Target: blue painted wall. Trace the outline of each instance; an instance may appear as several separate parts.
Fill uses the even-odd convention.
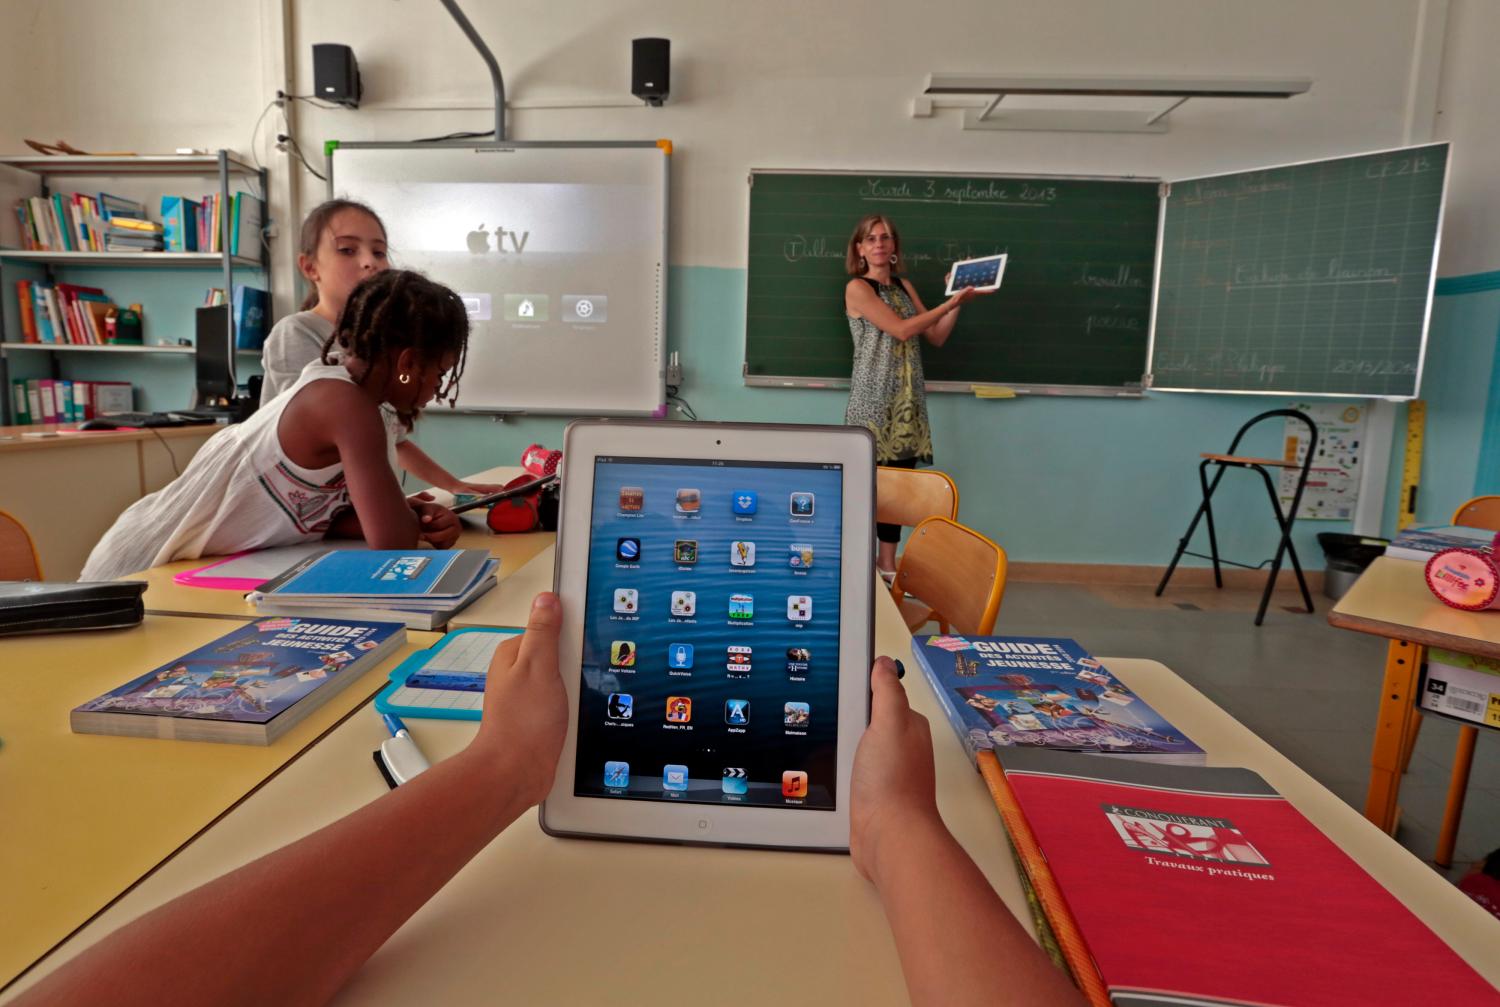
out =
[[[961,519],[999,540],[1015,561],[1164,565],[1198,502],[1197,461],[1200,451],[1224,451],[1238,426],[1257,412],[1291,404],[1275,398],[1158,393],[1139,401],[1079,398],[980,400],[958,394],[929,397],[938,466],[953,474],[961,489]],[[1430,405],[1418,520],[1440,524],[1472,492],[1500,492],[1500,396],[1491,389],[1500,321],[1500,286],[1463,278],[1442,283],[1435,302],[1423,395]],[[745,387],[741,378],[746,281],[744,270],[680,266],[669,271],[669,348],[680,350],[686,374],[683,393],[703,420],[836,423],[842,420],[845,392]],[[525,417],[497,422],[489,417],[432,413],[419,425],[415,439],[451,471],[463,473],[515,461],[530,442],[560,446],[566,418]],[[1228,473],[1215,501],[1222,554],[1253,563],[1271,556],[1278,536],[1259,477],[1239,471]],[[139,405],[155,408],[179,406],[191,379],[191,361],[74,357],[64,367],[67,377],[128,377],[146,389]],[[1317,532],[1350,530],[1346,522],[1299,522],[1294,540],[1307,568],[1323,567]],[[205,275],[201,284],[164,277],[148,302],[148,312],[167,318],[168,298],[198,297],[211,280]],[[1279,419],[1242,447],[1249,453],[1279,456],[1282,425]],[[1399,436],[1393,450],[1386,513],[1387,534],[1394,528],[1402,449]],[[96,278],[112,295],[126,297],[118,272]],[[130,282],[145,290],[146,279],[135,273]],[[1397,430],[1404,430],[1405,409],[1398,410]],[[1490,461],[1480,466],[1481,442]],[[1201,529],[1196,547],[1207,548]]]

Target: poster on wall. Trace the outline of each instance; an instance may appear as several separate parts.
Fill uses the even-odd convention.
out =
[[[1360,403],[1297,403],[1293,407],[1309,416],[1318,427],[1316,452],[1298,513],[1298,520],[1352,520],[1357,501],[1367,409]],[[1289,508],[1308,448],[1307,432],[1302,422],[1289,418],[1286,422],[1286,457],[1294,459],[1298,467],[1281,469],[1279,495],[1283,509]]]

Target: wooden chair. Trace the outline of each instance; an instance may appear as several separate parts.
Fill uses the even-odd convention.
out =
[[[891,593],[909,630],[914,631],[935,618],[944,634],[951,631],[985,636],[993,631],[1005,585],[1007,562],[1005,551],[989,538],[946,517],[929,517],[914,528],[899,562]]]
[[[945,473],[932,469],[907,469],[881,466],[877,468],[876,485],[876,522],[914,528],[928,517],[938,516],[953,520],[957,519],[959,498],[956,483]]]
[[[33,540],[21,522],[6,511],[0,510],[0,581],[42,580],[43,576],[40,562]]]
[[[1478,727],[1461,725],[1451,770],[1450,781],[1435,860],[1442,867],[1451,866],[1478,734]],[[1500,532],[1500,495],[1485,495],[1472,498],[1456,508],[1450,524]],[[1422,717],[1413,717],[1403,746],[1402,771],[1406,771],[1419,734]]]

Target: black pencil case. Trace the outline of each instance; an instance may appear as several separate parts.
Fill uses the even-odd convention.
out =
[[[143,595],[148,584],[141,581],[82,582],[77,583],[24,581],[20,582],[0,582],[0,637],[28,634],[128,627],[140,624],[144,616]]]

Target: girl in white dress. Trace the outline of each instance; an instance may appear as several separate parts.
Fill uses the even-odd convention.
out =
[[[469,324],[461,299],[448,288],[411,271],[381,271],[356,286],[319,360],[307,366],[292,386],[242,424],[230,426],[211,437],[177,480],[130,506],[94,548],[81,574],[81,580],[108,580],[176,560],[307,542],[327,537],[363,538],[375,549],[406,549],[426,541],[442,549],[456,541],[460,525],[454,513],[430,501],[406,498],[388,461],[384,404],[408,430],[421,409],[435,397],[453,401],[463,369]]]

